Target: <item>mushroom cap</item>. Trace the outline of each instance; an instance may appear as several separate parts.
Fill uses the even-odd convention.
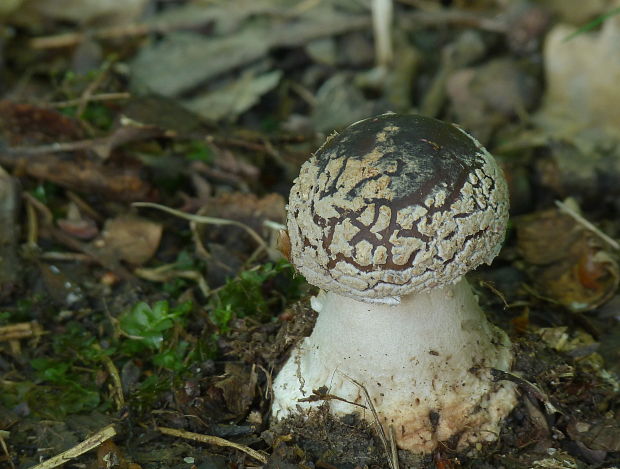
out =
[[[366,302],[398,303],[403,295],[425,291],[455,283],[467,272],[483,263],[490,263],[498,253],[504,238],[508,217],[508,191],[502,172],[491,155],[471,136],[457,126],[419,115],[401,115],[389,113],[360,121],[333,135],[303,164],[290,192],[287,223],[291,246],[291,261],[312,285]]]

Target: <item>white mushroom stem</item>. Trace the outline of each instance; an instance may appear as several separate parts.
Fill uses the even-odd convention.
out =
[[[275,418],[280,419],[299,409],[313,409],[324,402],[297,402],[310,396],[313,390],[326,385],[329,393],[351,402],[367,405],[363,392],[352,380],[365,386],[384,426],[393,426],[399,447],[417,452],[430,452],[441,442],[455,437],[461,449],[472,442],[496,440],[502,418],[513,408],[516,400],[514,386],[510,383],[492,381],[489,369],[509,370],[512,360],[510,342],[505,333],[488,322],[465,279],[456,284],[421,294],[414,294],[404,297],[399,305],[369,304],[331,293],[325,295],[312,305],[320,312],[313,332],[294,351],[274,382],[274,402],[272,410]],[[325,400],[332,414],[340,416],[357,412],[371,422],[373,418],[371,411],[339,400]]]

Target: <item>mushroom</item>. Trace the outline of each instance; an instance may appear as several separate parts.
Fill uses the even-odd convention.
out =
[[[324,403],[335,416],[357,413],[371,422],[374,418],[365,396],[366,391],[383,426],[393,428],[398,447],[420,453],[431,452],[441,441],[452,440],[460,450],[471,444],[496,440],[502,420],[517,402],[513,383],[494,381],[491,369],[509,370],[513,359],[508,335],[488,322],[463,274],[480,265],[491,262],[501,249],[508,219],[508,194],[505,180],[493,157],[472,137],[455,125],[422,116],[389,113],[357,122],[338,134],[333,134],[303,166],[290,192],[287,221],[291,261],[310,283],[324,290],[310,302],[319,315],[311,335],[298,344],[274,381],[272,415],[277,421],[299,411],[310,414]],[[311,398],[315,390],[326,387],[333,399],[323,400]]]

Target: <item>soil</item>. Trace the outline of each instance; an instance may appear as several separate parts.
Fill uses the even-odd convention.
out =
[[[237,469],[243,467],[319,469],[398,468],[408,469],[499,468],[620,468],[620,321],[619,214],[620,136],[617,131],[618,88],[600,77],[617,76],[616,61],[587,66],[617,46],[619,10],[614,1],[398,1],[391,29],[395,61],[374,52],[371,10],[359,2],[245,2],[111,1],[108,13],[98,10],[98,2],[43,0],[0,4],[0,430],[0,468],[23,469],[34,467]],[[510,334],[515,354],[514,370],[494,376],[517,383],[520,401],[504,422],[497,442],[457,452],[449,440],[428,456],[388,450],[376,425],[353,414],[337,420],[323,407],[310,418],[297,416],[275,423],[270,418],[271,382],[297,342],[311,333],[316,316],[309,299],[317,293],[286,260],[286,199],[300,166],[334,129],[388,110],[433,116],[466,127],[498,158],[510,185],[511,223],[503,250],[493,264],[468,276],[489,319]],[[569,48],[557,46],[570,31]]]

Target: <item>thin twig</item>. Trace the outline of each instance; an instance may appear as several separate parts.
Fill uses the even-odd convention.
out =
[[[112,380],[114,393],[115,393],[117,408],[118,410],[122,409],[125,405],[124,392],[123,394],[122,381],[118,369],[111,358],[107,355],[103,354],[102,356],[102,360],[109,373]],[[102,351],[101,347],[96,343],[92,346],[98,351]]]
[[[392,467],[395,469],[399,469],[399,464],[398,453],[396,443],[396,439],[394,426],[390,424],[389,429],[390,443]]]
[[[101,138],[97,139],[91,139],[66,142],[57,142],[50,144],[31,146],[24,146],[8,148],[4,149],[5,153],[9,155],[36,155],[63,152],[68,152],[92,149],[95,145],[107,143],[108,138]]]
[[[102,28],[88,33],[78,32],[65,33],[51,36],[47,36],[35,38],[30,41],[30,46],[35,49],[47,49],[69,47],[74,46],[84,41],[89,38],[100,39],[117,39],[129,37],[141,36],[153,32],[163,32],[161,27],[153,25],[139,24],[124,25]]]
[[[15,466],[12,459],[7,445],[5,441],[4,436],[9,434],[9,432],[5,431],[0,431],[0,445],[2,449],[5,454],[6,458],[9,462],[11,469],[15,469]]]
[[[620,250],[620,244],[616,241],[604,233],[581,215],[575,210],[567,205],[566,203],[556,200],[555,205],[559,208],[561,212],[573,218],[576,222],[580,224],[587,229],[591,231],[614,249],[616,250]]]
[[[362,404],[357,403],[327,392],[328,389],[325,385],[317,389],[313,389],[311,395],[307,397],[298,399],[297,402],[315,402],[322,401],[337,400],[348,404],[366,409],[367,407]]]
[[[548,397],[538,386],[523,378],[512,373],[501,370],[490,368],[489,370],[493,379],[496,381],[503,380],[509,381],[514,383],[525,392],[529,395],[543,403],[545,409],[549,415],[556,413],[563,413],[553,405]]]
[[[81,118],[91,97],[95,91],[101,84],[107,75],[111,65],[111,61],[106,61],[101,69],[99,73],[92,82],[90,82],[84,91],[81,96],[76,113],[77,117]]]
[[[167,435],[178,437],[190,440],[214,445],[224,447],[231,447],[243,452],[254,458],[263,464],[267,463],[267,457],[263,454],[247,446],[235,443],[219,437],[201,434],[165,427],[156,427],[160,432]]]
[[[88,102],[100,102],[104,101],[125,100],[131,98],[131,94],[126,92],[115,92],[113,93],[105,93],[93,94],[88,97]],[[68,100],[48,103],[42,105],[43,107],[58,108],[63,108],[70,107],[78,105],[82,102],[83,98],[77,98]]]
[[[504,294],[495,287],[493,283],[484,280],[480,280],[479,283],[482,287],[484,287],[488,289],[493,293],[503,302],[504,306],[505,309],[509,308],[509,305]]]
[[[195,270],[178,270],[176,262],[152,268],[137,268],[134,270],[134,274],[139,277],[148,281],[164,283],[177,278],[189,279],[197,283],[201,292],[205,297],[209,297],[212,292],[203,275],[199,272]]]
[[[39,258],[44,260],[64,262],[95,263],[95,261],[92,257],[82,253],[69,252],[47,251],[48,252],[43,252],[38,255]]]
[[[117,433],[114,423],[105,427],[88,438],[75,446],[31,468],[32,469],[51,469],[60,466],[77,457],[87,452],[100,446],[104,442],[114,437]]]
[[[8,325],[0,327],[0,342],[14,340],[18,340],[42,335],[43,331],[40,325],[35,321],[30,322],[26,322]]]
[[[433,27],[453,26],[470,27],[501,34],[506,34],[509,29],[506,23],[500,20],[494,18],[486,17],[468,11],[451,8],[449,9],[440,9],[432,11],[427,11],[419,10],[408,14],[402,15],[401,21],[406,28],[415,29]]]

